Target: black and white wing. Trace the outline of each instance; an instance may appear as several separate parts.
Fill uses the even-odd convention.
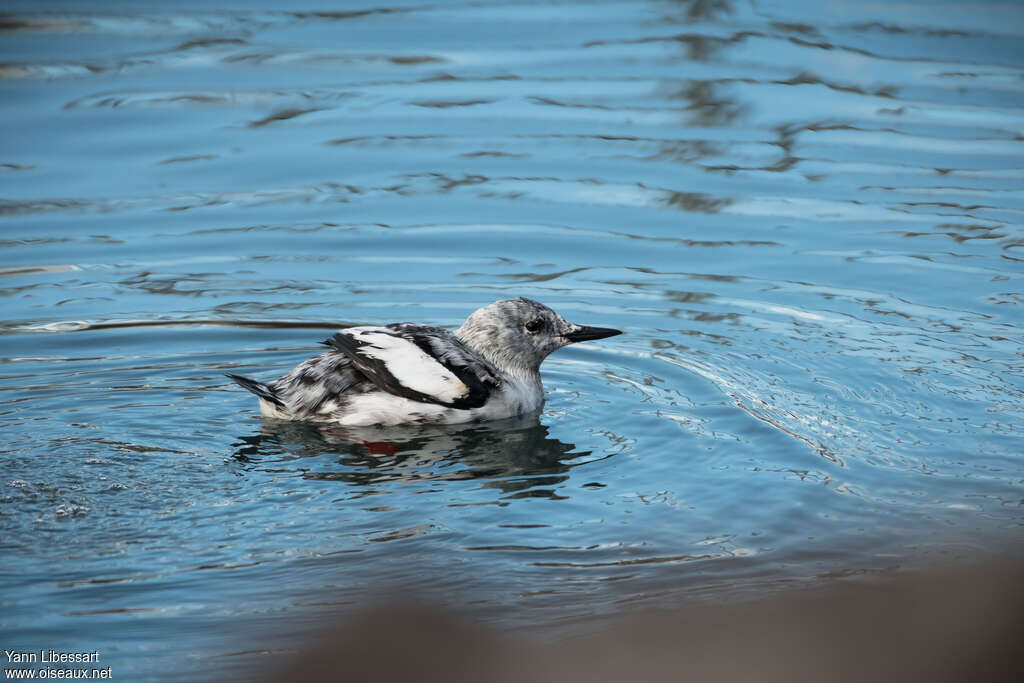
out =
[[[478,408],[484,405],[492,392],[500,383],[495,369],[482,357],[467,347],[449,332],[441,328],[404,324],[380,327],[356,327],[339,332],[324,343],[346,357],[352,367],[381,390],[416,401],[460,409]]]

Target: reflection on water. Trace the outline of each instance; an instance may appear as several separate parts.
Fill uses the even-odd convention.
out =
[[[369,591],[406,590],[500,626],[571,633],[579,618],[698,595],[721,600],[971,558],[1020,543],[1022,516],[1024,169],[1024,7],[992,0],[958,4],[689,0],[527,2],[406,1],[293,9],[274,1],[166,4],[8,0],[0,16],[0,434],[0,635],[5,648],[101,651],[117,678],[147,680],[242,678],[294,644],[285,634],[363,602]],[[373,431],[265,421],[225,372],[272,378],[310,357],[331,328],[408,321],[454,327],[480,305],[511,296],[531,296],[571,318],[627,331],[597,347],[561,349],[543,365],[547,404],[538,419],[479,426]]]
[[[391,482],[407,483],[452,480],[481,480],[482,488],[493,488],[512,497],[559,497],[552,488],[568,479],[567,473],[574,465],[590,461],[591,451],[577,451],[576,447],[548,436],[549,428],[539,423],[536,415],[469,426],[417,426],[382,428],[345,428],[324,424],[311,424],[265,419],[259,434],[239,437],[234,457],[249,469],[272,468],[276,471],[296,471],[308,480],[344,482],[371,494],[375,485]],[[326,460],[334,461],[324,469],[321,463]]]

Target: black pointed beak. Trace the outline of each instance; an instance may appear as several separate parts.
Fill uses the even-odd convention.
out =
[[[600,339],[622,334],[620,330],[609,328],[582,326],[578,326],[577,328],[563,336],[572,343]]]

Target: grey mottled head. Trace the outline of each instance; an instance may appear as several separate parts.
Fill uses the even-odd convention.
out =
[[[552,352],[571,343],[608,337],[622,333],[614,329],[582,326],[568,322],[548,307],[529,299],[519,299],[497,301],[474,312],[455,333],[460,340],[503,370],[515,372],[537,373],[542,362]]]

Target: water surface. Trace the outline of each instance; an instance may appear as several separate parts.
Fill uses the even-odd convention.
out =
[[[272,3],[66,3],[11,3],[0,21],[0,431],[0,630],[5,648],[98,651],[117,679],[164,680],[240,676],[295,648],[322,620],[380,595],[415,594],[520,632],[572,633],[585,618],[697,596],[729,600],[923,564],[962,561],[1019,545],[1024,514],[1022,303],[1024,244],[1024,10],[1013,3],[652,2],[373,2],[292,9]],[[573,321],[624,329],[625,335],[560,351],[543,366],[548,403],[540,416],[487,425],[355,433],[261,420],[254,399],[224,377],[225,371],[271,380],[308,357],[337,326],[407,320],[453,327],[490,300],[523,295],[543,301]]]

